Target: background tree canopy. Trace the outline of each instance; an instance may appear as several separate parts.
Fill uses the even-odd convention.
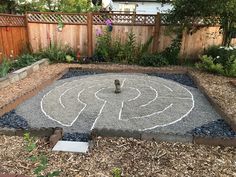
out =
[[[39,11],[44,12],[42,11],[61,12],[72,12],[70,13],[77,12],[83,12],[90,11],[99,10],[99,7],[91,7],[91,2],[86,0],[33,0],[29,1],[23,0],[1,0],[0,3],[0,13],[12,13],[23,14],[28,11]]]
[[[173,25],[179,25],[184,28],[194,31],[199,24],[204,25],[213,25],[218,24],[222,27],[220,29],[223,35],[223,40],[222,45],[229,46],[231,42],[232,38],[236,33],[236,0],[223,0],[225,1],[219,0],[174,0],[173,3],[173,8],[167,18],[167,22]]]

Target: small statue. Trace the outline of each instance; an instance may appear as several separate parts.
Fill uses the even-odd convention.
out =
[[[115,93],[121,93],[121,87],[120,82],[117,78],[114,82],[115,86]]]

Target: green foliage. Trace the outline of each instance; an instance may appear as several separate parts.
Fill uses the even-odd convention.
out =
[[[229,0],[225,1],[219,0],[208,0],[210,1],[202,0],[174,0],[173,3],[173,8],[167,17],[167,21],[168,23],[176,26],[177,25],[183,28],[187,27],[188,31],[192,33],[196,31],[201,28],[196,24],[213,25],[219,23],[221,26],[221,31],[223,34],[223,40],[222,45],[229,46],[231,42],[232,37],[236,32],[236,0]]]
[[[71,55],[66,55],[66,62],[70,63],[74,61],[74,57],[70,56]]]
[[[231,76],[235,77],[236,75],[236,48],[234,47],[227,47],[211,46],[204,52],[204,56],[202,57],[201,58],[202,63],[196,65],[198,68],[211,72],[222,74],[226,76]],[[205,56],[209,56],[207,61],[207,57]],[[205,62],[205,67],[204,65]]]
[[[26,147],[27,151],[31,152],[32,151],[36,148],[36,145],[34,137],[31,137],[29,133],[25,133],[24,136],[24,140],[26,143]]]
[[[234,55],[230,56],[230,57],[226,63],[225,68],[225,75],[228,76],[236,77],[236,55]]]
[[[138,63],[138,61],[144,54],[148,52],[149,47],[151,44],[153,40],[153,39],[152,35],[144,44],[137,44],[135,34],[131,31],[128,35],[127,39],[122,43],[120,39],[118,38],[112,39],[111,34],[111,32],[107,27],[102,34],[97,36],[97,42],[95,52],[95,58],[98,58],[99,61],[114,62],[124,63],[129,64],[133,64]]]
[[[211,56],[214,58],[215,58],[215,62],[217,63],[221,63],[222,65],[226,65],[227,62],[229,58],[233,55],[235,55],[236,57],[236,48],[229,46],[231,47],[226,47],[214,46],[214,45],[210,47],[204,52],[204,55]]]
[[[30,65],[35,62],[39,60],[39,58],[38,57],[31,54],[24,54],[22,55],[16,58],[18,59],[16,60],[12,63],[12,67],[14,70],[22,68]]]
[[[112,172],[113,177],[121,177],[122,172],[120,168],[114,168],[113,167]]]
[[[60,171],[55,171],[47,173],[45,176],[41,174],[45,174],[45,172],[43,172],[47,169],[48,165],[48,160],[47,156],[43,155],[34,156],[34,155],[30,157],[29,160],[34,163],[38,165],[36,167],[33,171],[35,176],[36,174],[37,176],[38,177],[53,177],[58,176],[60,175]],[[24,136],[24,140],[26,144],[26,149],[28,152],[32,152],[37,147],[35,141],[36,140],[32,137],[31,137],[29,133],[25,133]]]
[[[103,61],[106,61],[107,62],[111,60],[112,53],[111,52],[112,50],[116,50],[115,49],[111,49],[111,45],[112,45],[111,41],[112,41],[111,33],[108,29],[107,27],[103,32],[103,34],[98,36],[97,37],[97,42],[95,52],[95,56]]]
[[[60,12],[75,13],[82,12],[95,11],[99,11],[101,7],[97,6],[91,7],[91,4],[86,0],[56,0],[58,1],[52,0],[32,0],[28,1],[24,0],[1,0],[0,3],[0,13],[14,13],[23,14],[27,12],[28,11],[38,11],[43,12],[41,11]]]
[[[207,55],[203,55],[200,59],[201,59],[201,63],[197,63],[196,66],[199,70],[200,69],[213,73],[215,73],[224,74],[224,70],[222,65],[218,63],[216,63],[215,65],[214,60],[211,56],[208,57]]]
[[[5,77],[8,73],[11,67],[11,65],[10,61],[4,58],[2,64],[0,66],[0,77]]]
[[[178,64],[179,59],[179,55],[181,47],[181,43],[182,37],[183,36],[179,35],[177,37],[173,39],[171,45],[165,49],[162,53],[163,57],[167,60],[169,64],[174,65]]]
[[[70,56],[75,59],[76,55],[72,48],[68,46],[63,46],[59,44],[51,44],[49,47],[44,49],[37,54],[38,57],[41,58],[47,58],[52,62],[65,62],[67,57]]]
[[[146,54],[142,56],[140,62],[139,60],[139,65],[146,66],[152,66],[157,67],[169,65],[169,63],[167,59],[161,54],[160,53],[158,54]]]

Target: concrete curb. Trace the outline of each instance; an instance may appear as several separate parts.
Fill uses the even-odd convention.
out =
[[[43,59],[36,62],[29,66],[22,68],[7,75],[6,77],[0,78],[0,89],[8,86],[9,85],[14,83],[18,81],[23,79],[31,74],[36,71],[40,69],[40,68],[49,64],[49,60],[47,59]]]

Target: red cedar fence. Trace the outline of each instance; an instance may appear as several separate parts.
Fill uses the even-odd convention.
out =
[[[25,47],[29,44],[33,51],[37,51],[48,46],[52,43],[56,44],[69,45],[75,50],[80,49],[82,55],[88,56],[92,56],[96,45],[96,31],[104,29],[106,27],[105,22],[108,18],[112,21],[113,25],[112,38],[118,38],[124,42],[129,32],[133,31],[136,37],[136,41],[139,43],[145,43],[152,35],[154,38],[150,51],[161,51],[171,44],[174,34],[172,36],[164,34],[167,26],[163,23],[165,16],[160,14],[154,15],[133,14],[113,13],[81,13],[77,14],[44,12],[44,13],[31,12],[26,14],[25,16],[17,16],[0,14],[0,62],[3,56],[10,57],[14,57],[20,54]],[[181,57],[187,57],[194,58],[196,56],[210,45],[220,45],[223,37],[218,33],[219,27],[206,27],[208,28],[203,28],[192,35],[185,34],[183,35],[181,51]],[[63,25],[62,31],[58,30],[58,25]]]

